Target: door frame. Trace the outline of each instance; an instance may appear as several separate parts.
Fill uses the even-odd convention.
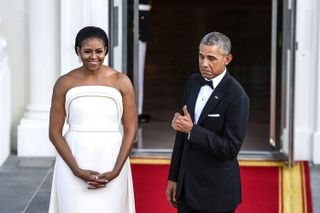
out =
[[[272,14],[271,37],[271,72],[270,77],[271,81],[270,90],[270,123],[269,142],[273,150],[269,152],[265,151],[240,151],[238,159],[281,160],[287,162],[289,166],[294,166],[294,157],[293,153],[294,143],[294,86],[295,64],[295,48],[296,44],[295,40],[296,12],[296,0],[272,0]],[[133,53],[133,80],[135,86],[138,82],[137,74],[138,70],[138,33],[139,25],[138,15],[138,0],[131,0],[133,3]],[[138,137],[138,145],[133,154],[138,154],[159,153],[160,150],[151,150],[139,149],[142,147],[142,134],[139,130]],[[277,72],[281,72],[281,79],[277,78]],[[281,94],[281,99],[277,100],[277,94]],[[280,116],[280,122],[276,119]],[[276,108],[278,103],[281,107]],[[279,89],[277,83],[281,85]],[[164,155],[167,153],[160,152]],[[138,92],[135,88],[136,94]]]
[[[283,36],[282,43],[282,82],[283,80],[282,88],[282,92],[281,115],[281,119],[280,152],[285,156],[287,163],[289,167],[294,167],[294,104],[295,96],[294,98],[295,78],[295,62],[296,40],[296,0],[284,0],[283,7],[283,28],[282,32]]]

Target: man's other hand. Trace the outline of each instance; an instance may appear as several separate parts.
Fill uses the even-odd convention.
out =
[[[167,202],[168,201],[171,207],[176,208],[177,208],[176,193],[177,183],[173,181],[170,181],[169,179],[166,191]]]

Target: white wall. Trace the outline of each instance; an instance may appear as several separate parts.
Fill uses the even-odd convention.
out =
[[[60,47],[61,74],[64,74],[73,69],[82,65],[78,62],[78,58],[75,52],[74,47],[75,38],[78,31],[82,28],[89,25],[97,26],[103,29],[108,33],[108,1],[102,0],[81,0],[83,1],[75,0],[62,0],[60,6],[61,16],[61,20],[60,27],[61,25],[60,38],[61,42]],[[107,64],[107,56],[105,62]]]
[[[109,17],[108,15],[109,7],[107,0],[63,0],[60,5],[61,17],[61,33],[60,37],[61,43],[60,45],[61,53],[60,59],[61,63],[61,74],[64,74],[69,71],[81,65],[78,61],[78,58],[74,50],[74,43],[77,32],[82,28],[86,26],[91,25],[99,27],[103,29],[108,35],[110,40],[110,36],[108,33],[109,25],[108,21]],[[114,48],[114,64],[113,68],[119,71],[122,71],[122,42],[123,44],[122,35],[122,0],[115,0],[113,5],[118,7],[119,17],[118,30],[119,28],[118,37],[118,46]],[[108,64],[108,57],[105,57],[105,64]]]
[[[12,116],[11,125],[11,145],[13,150],[15,151],[17,146],[17,127],[28,103],[29,97],[29,72],[26,51],[28,47],[28,36],[26,22],[28,15],[26,8],[26,1],[18,0],[0,0],[0,17],[1,21],[0,26],[0,33],[7,39],[7,48],[11,78],[11,118]]]
[[[298,46],[296,53],[296,58],[295,93],[295,122],[294,126],[295,130],[294,139],[295,146],[294,153],[296,160],[315,160],[315,154],[314,149],[315,144],[318,144],[319,138],[316,140],[315,134],[319,135],[320,115],[319,106],[320,108],[319,95],[320,90],[319,83],[319,41],[320,37],[319,30],[319,16],[320,11],[319,8],[319,2],[316,0],[297,0],[297,7],[296,39]],[[319,164],[320,160],[316,160]],[[318,133],[316,131],[318,127]]]

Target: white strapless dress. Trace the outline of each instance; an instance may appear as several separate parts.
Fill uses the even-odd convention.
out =
[[[65,106],[67,123],[69,124],[69,128],[65,135],[66,140],[76,161],[80,168],[97,171],[101,173],[111,171],[115,165],[122,141],[122,124],[121,120],[123,111],[122,98],[121,93],[114,88],[105,86],[79,86],[70,89],[66,94],[66,99]],[[125,163],[119,176],[113,180],[104,188],[93,190],[87,189],[88,185],[84,181],[73,175],[69,168],[58,154],[56,160],[51,195],[49,213],[134,213],[135,209],[134,196],[131,171],[129,159]]]

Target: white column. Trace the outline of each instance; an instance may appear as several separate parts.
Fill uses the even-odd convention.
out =
[[[55,150],[48,138],[48,123],[50,103],[53,85],[59,71],[59,18],[59,1],[53,0],[29,0],[29,7],[28,11],[29,17],[29,44],[29,48],[30,88],[30,104],[29,104],[18,128],[18,156],[52,156],[55,154]]]
[[[0,36],[0,167],[5,160],[6,160],[10,153],[10,138],[11,118],[11,111],[10,88],[10,71],[8,66],[8,62],[6,48],[6,40]],[[1,23],[1,18],[0,21]]]
[[[317,16],[315,22],[315,26],[317,33],[315,41],[315,45],[317,50],[315,53],[315,57],[317,58],[317,65],[315,71],[317,75],[316,80],[316,95],[314,96],[316,101],[316,111],[315,118],[316,122],[315,127],[315,131],[313,139],[313,162],[317,164],[320,164],[320,117],[320,41],[320,2],[316,0],[316,13],[315,13]]]

